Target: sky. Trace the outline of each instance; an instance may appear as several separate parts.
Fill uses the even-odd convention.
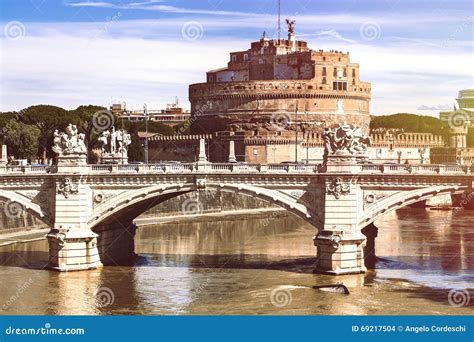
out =
[[[145,102],[150,110],[163,108],[177,96],[184,107],[189,109],[188,84],[205,82],[206,71],[226,66],[230,52],[249,49],[251,42],[259,39],[264,30],[270,38],[277,36],[278,0],[0,0],[0,111],[18,110],[36,104],[50,104],[72,109],[85,104],[109,106],[113,103],[126,102],[127,109],[140,110]],[[296,20],[296,39],[306,40],[312,49],[350,51],[351,62],[359,63],[361,79],[372,83],[371,114],[378,115],[406,112],[437,116],[439,111],[451,109],[460,89],[474,88],[474,2],[470,0],[281,0],[282,17]],[[282,32],[286,36],[286,27],[282,24]]]

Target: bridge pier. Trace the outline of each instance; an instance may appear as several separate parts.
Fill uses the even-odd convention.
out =
[[[364,253],[363,249],[365,245],[365,237],[361,234],[348,234],[341,231],[321,231],[314,239],[314,243],[317,248],[317,266],[316,271],[318,272],[338,275],[345,274],[365,273],[366,269],[364,265]]]
[[[55,176],[55,217],[54,226],[47,235],[49,246],[49,267],[56,270],[63,271],[70,271],[94,269],[102,266],[99,255],[97,245],[97,239],[98,235],[91,231],[87,224],[87,216],[89,209],[88,195],[90,194],[90,187],[80,174],[83,169],[86,162],[85,158],[76,159],[70,160],[64,157],[60,159],[61,163],[58,167],[58,171],[66,171],[64,174]]]
[[[460,194],[453,194],[451,195],[452,205],[454,207],[458,207],[462,208],[466,210],[474,210],[474,193],[472,192],[465,192],[465,193],[458,195]]]
[[[58,229],[54,228],[46,235],[49,243],[49,268],[61,271],[73,271],[94,269],[102,266],[97,246],[97,234],[89,230],[80,230]]]

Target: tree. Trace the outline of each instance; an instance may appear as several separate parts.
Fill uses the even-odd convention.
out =
[[[53,133],[55,129],[60,129],[66,126],[68,121],[70,120],[70,114],[64,109],[59,107],[47,105],[37,105],[26,108],[20,111],[19,119],[25,124],[34,126],[38,128],[40,132],[39,141],[39,154],[42,155],[43,160],[46,161],[48,156],[52,157],[53,153],[51,149]]]
[[[34,162],[38,156],[39,138],[41,134],[40,130],[36,127],[31,125],[26,125],[15,120],[10,120],[3,129],[3,138],[4,142],[7,146],[9,155],[13,155],[17,159],[27,159],[31,162]]]
[[[5,142],[4,137],[7,125],[11,120],[15,119],[18,114],[15,112],[6,112],[4,113],[0,113],[0,144],[5,144]]]
[[[404,129],[405,132],[430,133],[437,135],[444,135],[446,132],[446,125],[440,120],[434,117],[403,113],[392,114],[394,115],[380,116],[374,116],[371,118],[370,129],[376,129],[380,128],[385,129]]]

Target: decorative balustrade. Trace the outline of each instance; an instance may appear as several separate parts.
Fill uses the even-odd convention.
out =
[[[0,166],[0,174],[32,174],[63,173],[100,174],[120,173],[125,174],[135,173],[139,174],[154,173],[179,174],[186,173],[258,173],[283,174],[288,173],[314,174],[322,172],[320,164],[258,164],[236,163],[162,163],[158,164],[104,164],[77,166],[63,166],[59,169],[55,166]],[[359,174],[440,174],[444,175],[461,174],[469,174],[474,173],[470,166],[464,165],[438,165],[432,164],[420,165],[398,164],[362,164],[357,166]]]
[[[27,174],[40,174],[49,173],[53,171],[55,167],[49,166],[0,166],[0,174],[18,173]]]

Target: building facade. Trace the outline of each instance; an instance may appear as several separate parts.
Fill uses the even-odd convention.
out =
[[[180,107],[177,98],[175,103],[169,104],[167,105],[166,109],[157,110],[147,109],[146,107],[142,110],[127,110],[124,104],[114,104],[110,107],[110,111],[118,118],[130,121],[144,121],[148,115],[148,120],[161,123],[173,127],[182,123],[187,122],[191,118],[191,114],[187,111]]]

